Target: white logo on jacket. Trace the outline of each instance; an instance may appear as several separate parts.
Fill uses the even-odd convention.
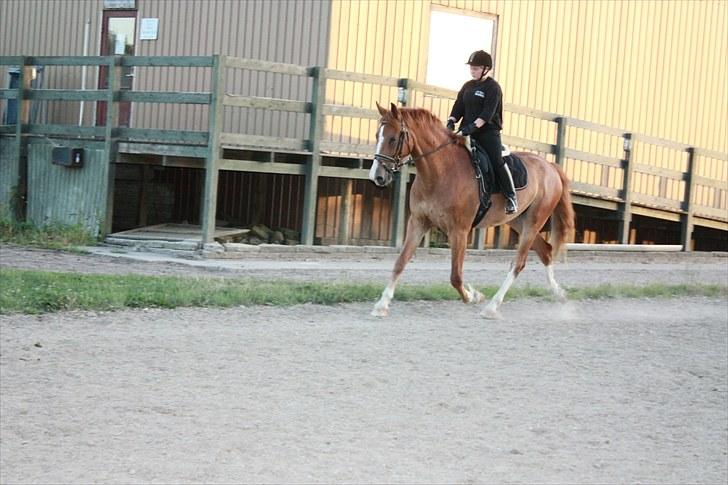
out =
[[[474,95],[478,97],[484,98],[484,92],[482,91],[476,91],[475,90]]]

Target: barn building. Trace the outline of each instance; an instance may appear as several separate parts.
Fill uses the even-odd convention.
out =
[[[504,140],[513,148],[539,152],[564,168],[571,179],[577,219],[576,242],[601,243],[682,244],[686,250],[728,250],[728,5],[725,1],[621,2],[586,1],[422,0],[188,0],[6,0],[0,4],[0,206],[3,217],[22,217],[37,223],[81,223],[105,235],[169,224],[188,225],[201,242],[224,236],[225,230],[260,225],[280,229],[286,240],[312,244],[396,245],[403,236],[408,183],[416,175],[412,169],[393,187],[381,191],[367,180],[377,123],[376,102],[427,108],[446,119],[459,85],[468,78],[464,63],[470,51],[482,48],[494,55],[496,78],[503,87],[505,100]],[[507,247],[516,240],[507,228],[473,233],[472,247]],[[444,243],[435,232],[426,243]],[[70,167],[80,153],[83,167]]]

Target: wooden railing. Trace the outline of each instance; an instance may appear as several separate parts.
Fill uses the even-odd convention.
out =
[[[374,86],[379,93],[397,93],[400,103],[410,106],[450,105],[457,93],[411,80],[223,56],[195,57],[167,57],[116,56],[112,57],[0,57],[0,65],[22,66],[18,89],[0,89],[0,100],[20,100],[17,124],[0,126],[0,135],[14,135],[18,140],[31,136],[96,138],[104,141],[105,159],[112,163],[120,151],[163,154],[205,159],[205,182],[202,239],[209,242],[213,238],[219,170],[297,174],[306,177],[301,235],[303,244],[313,244],[318,179],[323,176],[356,179],[367,179],[367,169],[322,166],[321,156],[337,155],[370,159],[374,151],[370,130],[364,129],[380,117],[373,106],[375,99],[360,100],[357,106],[326,102],[336,97],[327,93],[327,84],[341,82]],[[542,153],[563,167],[572,180],[575,202],[615,210],[620,222],[619,242],[628,243],[630,222],[633,214],[649,215],[681,222],[683,247],[687,250],[695,223],[727,230],[728,223],[728,155],[547,112],[506,104],[505,112],[513,116],[523,116],[553,125],[553,140],[505,134],[503,141],[513,147]],[[117,126],[118,102],[195,104],[208,106],[207,131],[144,129]],[[210,92],[146,92],[120,89],[120,68],[131,66],[203,67],[209,69]],[[302,114],[307,117],[309,128],[305,138],[290,138],[223,131],[222,114],[225,108],[267,110]],[[228,70],[246,70],[309,78],[312,86],[310,99],[304,100],[232,95],[226,90],[225,81]],[[112,108],[106,111],[105,126],[82,126],[28,123],[28,101],[51,100],[105,102]],[[39,66],[101,66],[108,70],[108,88],[93,90],[52,89],[30,89],[28,67]],[[224,148],[253,148],[303,153],[307,164],[232,160],[224,157]],[[406,186],[409,176],[405,172],[394,188],[392,232],[392,244],[397,245],[403,240]],[[574,148],[578,130],[604,136],[612,146],[608,153]],[[362,125],[361,135],[337,140],[338,133],[332,127],[335,119],[357,120]],[[650,146],[671,153],[662,157],[676,160],[672,167],[665,167],[640,152],[649,151]],[[699,175],[699,167],[707,162],[724,165],[713,178]],[[22,143],[17,143],[17,159],[21,159]],[[621,153],[615,154],[615,143],[621,144]]]

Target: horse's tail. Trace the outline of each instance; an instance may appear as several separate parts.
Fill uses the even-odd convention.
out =
[[[555,258],[563,251],[565,251],[565,243],[569,242],[573,236],[575,224],[575,215],[571,198],[569,180],[564,172],[558,165],[552,164],[553,167],[558,173],[562,183],[562,194],[551,217],[550,243],[552,247],[553,255]]]

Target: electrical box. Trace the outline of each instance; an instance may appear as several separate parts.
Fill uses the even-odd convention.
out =
[[[78,168],[83,167],[84,159],[84,148],[73,148],[65,146],[55,146],[52,150],[52,164],[73,168]]]

